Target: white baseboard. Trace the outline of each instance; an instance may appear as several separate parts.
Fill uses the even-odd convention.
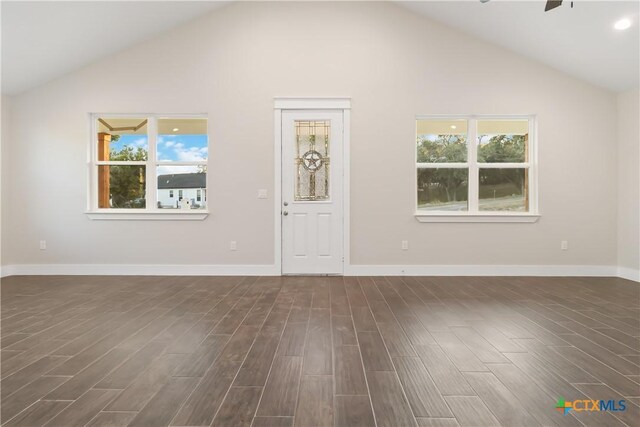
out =
[[[618,267],[617,277],[618,275],[618,277],[638,282],[640,282],[640,270],[623,267]]]
[[[354,276],[379,276],[383,275],[394,276],[400,275],[415,276],[584,276],[613,277],[617,276],[617,267],[613,266],[554,265],[350,265],[346,270],[345,275]]]
[[[98,264],[81,264],[77,265],[67,264],[50,264],[46,265],[28,264],[3,266],[1,270],[2,277],[18,275],[137,275],[160,276],[243,276],[271,276],[280,274],[275,265],[132,265],[120,264],[116,265]]]
[[[640,271],[632,269],[608,266],[560,265],[351,265],[345,267],[345,276],[398,276],[402,275],[413,276],[572,276],[619,277],[640,282]],[[158,265],[56,264],[23,264],[19,265],[8,265],[0,267],[0,277],[20,275],[123,275],[176,276],[180,275],[197,276],[201,275],[224,276],[236,276],[240,275],[253,276],[269,276],[280,275],[280,272],[275,265]]]

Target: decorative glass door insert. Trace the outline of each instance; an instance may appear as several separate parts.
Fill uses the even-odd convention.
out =
[[[295,190],[294,197],[296,201],[320,201],[329,200],[330,174],[329,170],[330,164],[329,150],[330,138],[330,121],[295,121],[296,137],[296,157],[293,162],[296,169]]]

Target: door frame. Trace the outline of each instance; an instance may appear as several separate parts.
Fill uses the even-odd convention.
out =
[[[343,230],[343,252],[342,275],[346,273],[350,264],[350,166],[350,119],[351,99],[347,97],[274,97],[274,238],[274,262],[276,273],[282,276],[282,115],[283,111],[296,110],[302,111],[307,110],[341,110],[343,115],[343,141],[342,145],[343,153],[342,184],[343,188],[343,216],[342,220]]]

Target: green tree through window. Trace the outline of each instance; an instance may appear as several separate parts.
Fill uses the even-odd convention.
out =
[[[479,142],[478,147],[478,162],[483,163],[521,163],[525,161],[526,145],[525,135],[498,135],[494,136],[482,135],[478,137]],[[481,193],[480,197],[504,197],[515,193],[522,194],[525,183],[525,175],[522,169],[500,169],[484,168],[480,165],[479,177]],[[493,193],[484,195],[484,189]]]
[[[143,208],[146,206],[145,197],[145,167],[141,165],[123,166],[113,164],[110,168],[110,183],[111,203],[113,208]],[[134,147],[127,145],[119,150],[110,149],[110,161],[147,161],[147,150],[141,147]],[[112,135],[112,141],[118,141],[119,135]]]
[[[464,168],[459,169],[453,168],[441,168],[437,169],[421,169],[418,174],[418,187],[423,190],[419,194],[419,204],[428,203],[442,203],[462,201],[467,201],[467,191],[468,169]],[[417,151],[418,163],[462,163],[467,161],[467,146],[466,135],[424,135],[418,137]]]

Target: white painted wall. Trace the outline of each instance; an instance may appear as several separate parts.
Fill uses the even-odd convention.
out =
[[[2,199],[10,215],[3,217],[4,264],[258,264],[273,264],[273,199],[257,200],[257,189],[266,188],[273,195],[273,96],[352,96],[351,163],[351,260],[356,265],[555,265],[616,266],[617,257],[616,95],[445,27],[389,3],[252,3],[238,2],[166,34],[12,99],[12,133],[10,191],[36,195],[21,201]],[[414,219],[415,114],[514,114],[538,114],[540,146],[540,222],[533,224],[420,224]],[[90,221],[86,216],[88,116],[89,112],[208,112],[211,131],[208,201],[211,214],[205,221],[163,222]],[[190,241],[189,250],[171,251],[171,235]],[[410,240],[410,251],[400,251],[400,240]],[[560,252],[560,240],[569,240],[570,251]],[[41,238],[49,242],[47,251],[37,249]],[[229,251],[229,240],[238,241],[238,251]]]
[[[9,151],[10,146],[9,142],[10,108],[10,98],[3,95],[0,99],[0,202],[0,224],[3,224],[0,228],[0,268],[6,264],[4,261],[4,239],[2,238],[4,229],[4,224],[7,218],[9,200],[10,200],[8,189],[10,176]]]
[[[640,92],[636,90],[618,94],[618,233],[618,263],[621,275],[640,282],[640,158]]]

